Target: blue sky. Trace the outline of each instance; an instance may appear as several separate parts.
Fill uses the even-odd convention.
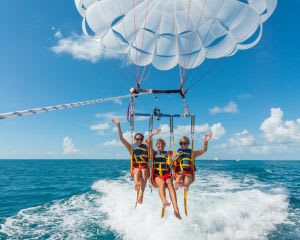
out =
[[[300,148],[300,113],[298,104],[300,99],[300,51],[297,44],[300,40],[298,13],[300,0],[280,1],[272,17],[264,24],[264,34],[258,45],[249,50],[239,52],[232,57],[220,60],[213,69],[189,94],[188,101],[191,111],[197,115],[197,146],[201,146],[201,136],[210,129],[214,130],[216,138],[211,141],[209,151],[202,159],[220,158],[225,159],[299,159]],[[12,7],[10,2],[3,2],[0,9],[0,25],[2,32],[0,40],[1,55],[0,60],[0,113],[5,112],[106,97],[124,95],[128,93],[130,85],[124,74],[129,76],[129,68],[117,59],[111,59],[97,53],[83,50],[92,43],[82,40],[81,19],[72,1],[20,1]],[[110,122],[111,116],[125,116],[128,103],[126,99],[119,103],[108,103],[0,121],[0,158],[127,158],[127,153],[117,140],[116,132]],[[148,96],[138,97],[137,111],[150,112],[156,105],[164,112],[182,112],[182,103],[178,96],[159,96],[158,101]],[[177,87],[179,82],[178,68],[168,71],[159,71],[152,68],[151,73],[144,86],[164,88],[168,86]],[[216,62],[207,60],[203,65],[192,71],[190,82],[195,81]],[[178,136],[187,132],[189,121],[185,119],[178,119],[175,125]],[[138,120],[136,126],[137,130],[144,132],[148,125],[146,120]],[[164,129],[163,137],[168,138],[166,121],[155,122],[155,128],[160,126]],[[127,122],[123,120],[122,125],[125,133],[129,128]]]

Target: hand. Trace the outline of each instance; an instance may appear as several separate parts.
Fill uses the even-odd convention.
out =
[[[119,125],[120,127],[120,123],[119,119],[111,119],[112,123],[118,127]]]
[[[206,134],[205,135],[203,138],[204,143],[206,143],[211,139],[213,135],[211,131]]]
[[[160,133],[161,131],[161,129],[155,129],[157,130],[152,130],[151,135],[155,135]]]
[[[150,144],[152,141],[152,139],[151,138],[147,138],[146,141],[146,143]]]

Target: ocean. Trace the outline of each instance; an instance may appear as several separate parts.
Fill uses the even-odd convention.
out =
[[[132,180],[129,174],[129,161],[125,160],[0,160],[0,239],[101,239],[105,240],[114,239],[135,239],[139,240],[148,239],[173,239],[202,239],[213,240],[226,239],[230,240],[241,239],[281,239],[300,239],[300,161],[204,161],[200,160],[196,162],[197,169],[196,180],[190,189],[188,197],[188,217],[184,216],[183,205],[183,193],[181,189],[177,193],[182,219],[181,221],[174,217],[172,207],[167,208],[165,218],[160,219],[161,203],[156,189],[151,190],[148,185],[145,193],[144,204],[134,208],[136,198]]]

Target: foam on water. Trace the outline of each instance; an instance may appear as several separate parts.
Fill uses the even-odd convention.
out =
[[[148,189],[142,206],[138,206],[137,210],[134,210],[135,193],[132,190],[132,186],[124,181],[117,181],[113,182],[99,181],[93,185],[93,189],[103,193],[103,197],[99,199],[102,212],[106,212],[107,216],[104,223],[125,239],[181,239],[185,238],[192,239],[262,239],[266,238],[267,234],[274,230],[276,225],[285,221],[288,214],[288,208],[287,197],[282,189],[274,189],[274,191],[265,192],[259,186],[259,181],[252,185],[247,185],[224,174],[209,175],[202,179],[198,176],[197,181],[190,190],[188,199],[189,217],[183,217],[182,222],[174,218],[172,208],[167,209],[167,213],[165,219],[160,219],[160,209],[161,205],[156,190],[151,194]],[[183,199],[182,192],[179,190],[179,205],[183,216]]]
[[[84,194],[82,195],[74,196],[66,200],[54,201],[53,203],[26,209],[20,211],[17,215],[7,218],[5,222],[0,227],[0,233],[3,233],[5,238],[14,239],[85,239],[95,235],[100,235],[103,230],[99,226],[104,217],[102,212],[100,210],[97,200],[98,196],[94,194]]]
[[[167,208],[165,219],[160,219],[161,203],[156,190],[151,193],[147,186],[143,205],[139,205],[136,210],[134,209],[135,201],[135,195],[132,182],[128,175],[117,180],[99,180],[92,185],[92,192],[80,195],[74,196],[69,199],[57,201],[44,205],[23,210],[14,216],[7,218],[0,228],[0,232],[11,239],[29,238],[34,239],[48,238],[53,239],[79,239],[102,238],[109,230],[122,239],[181,239],[265,239],[270,232],[275,229],[276,225],[286,221],[288,214],[287,196],[284,190],[279,188],[273,189],[267,188],[262,184],[254,179],[234,179],[228,175],[220,173],[203,176],[197,176],[197,180],[190,189],[188,199],[189,217],[183,216],[183,191],[178,192],[179,205],[183,219],[179,221],[174,217],[172,207]]]

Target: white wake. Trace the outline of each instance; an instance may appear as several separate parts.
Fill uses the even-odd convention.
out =
[[[183,191],[178,192],[179,205],[183,219],[179,221],[174,217],[172,207],[167,208],[165,219],[160,219],[161,203],[156,190],[151,193],[149,187],[147,187],[143,204],[134,209],[135,201],[135,195],[132,182],[128,175],[117,180],[99,180],[92,185],[92,192],[72,197],[70,199],[55,201],[51,203],[32,208],[24,209],[14,216],[7,218],[4,223],[0,225],[0,232],[11,239],[47,239],[105,239],[105,235],[111,231],[119,238],[129,240],[142,239],[156,240],[169,238],[173,240],[182,239],[231,239],[266,239],[268,233],[275,229],[276,225],[286,221],[288,214],[287,194],[280,188],[272,189],[254,179],[237,180],[228,175],[220,173],[212,173],[199,176],[191,188],[188,197],[188,204],[189,216],[185,217],[183,211]]]

